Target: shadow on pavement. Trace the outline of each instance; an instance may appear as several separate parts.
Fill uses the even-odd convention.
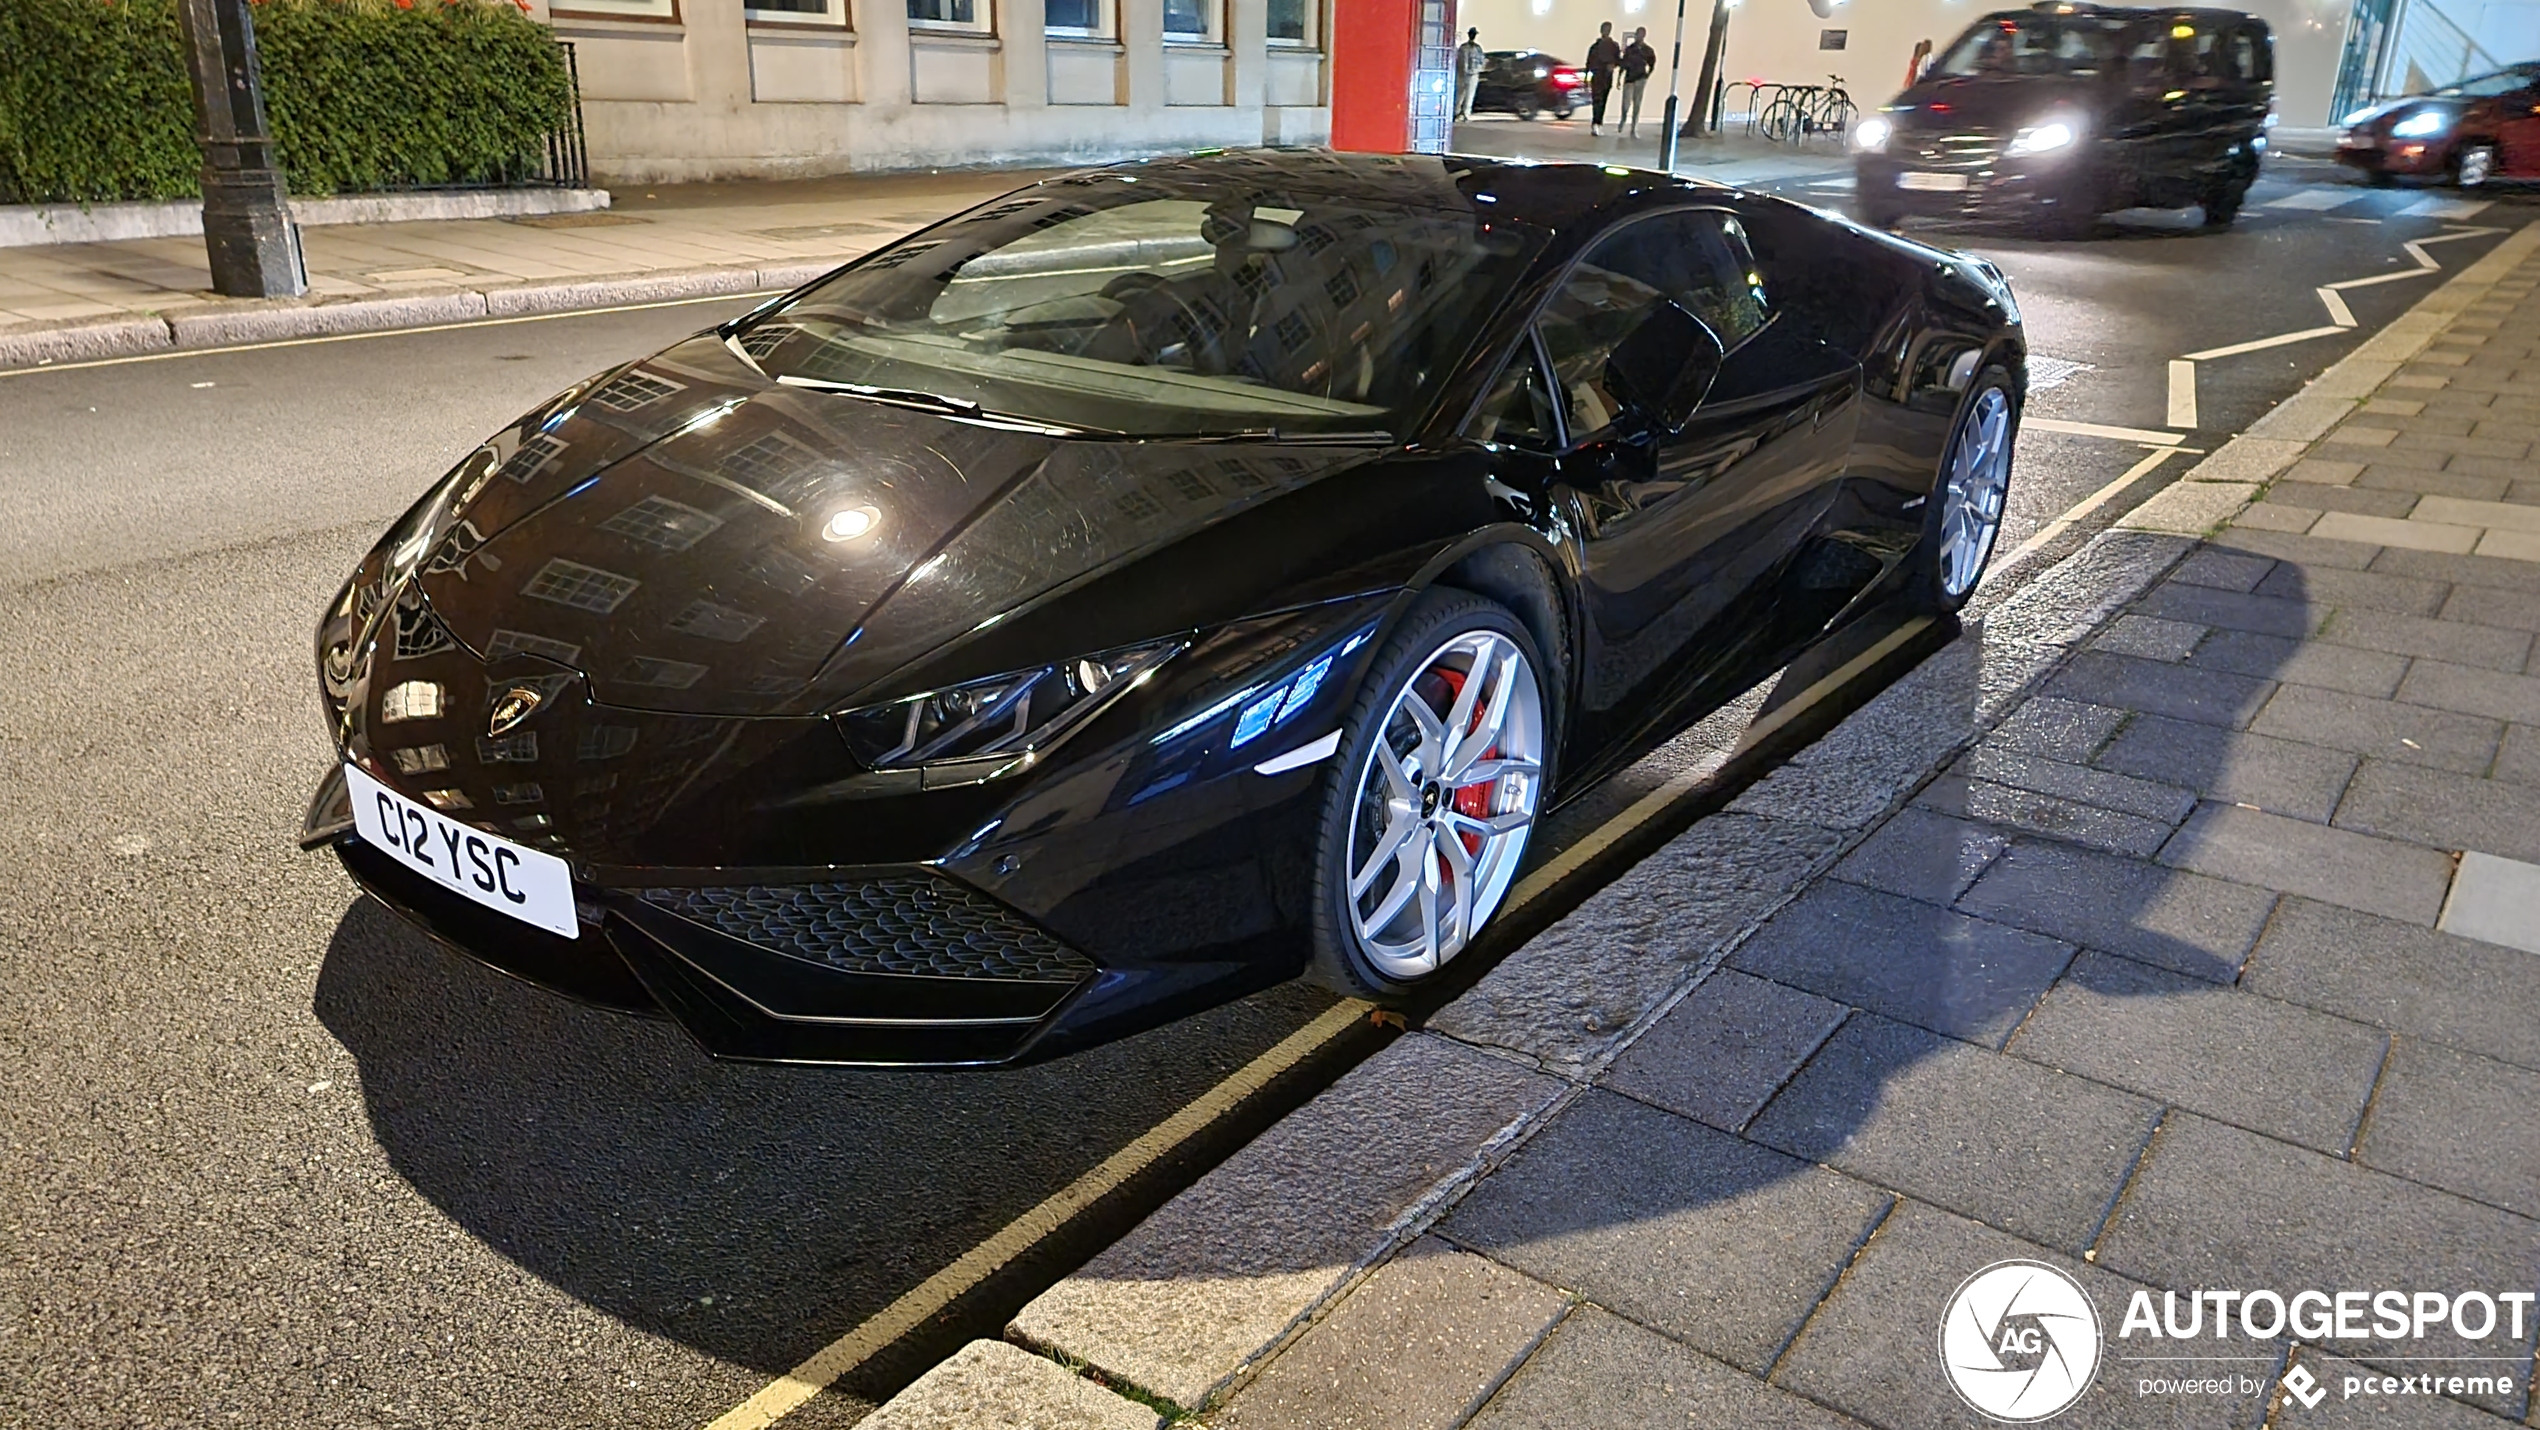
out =
[[[669,1022],[593,1010],[506,978],[436,944],[366,897],[350,906],[334,933],[315,993],[315,1013],[358,1061],[370,1125],[395,1169],[459,1226],[526,1270],[627,1323],[736,1363],[778,1373],[872,1314],[1314,1016],[1329,996],[1292,984],[1060,1062],[1010,1071],[873,1071],[713,1063]]]

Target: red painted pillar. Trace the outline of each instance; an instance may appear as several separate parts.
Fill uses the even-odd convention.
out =
[[[1375,152],[1443,152],[1447,146],[1453,103],[1452,0],[1336,0],[1332,44],[1332,144],[1336,149]]]

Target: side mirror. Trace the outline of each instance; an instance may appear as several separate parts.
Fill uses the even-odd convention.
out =
[[[1613,350],[1606,364],[1605,383],[1627,412],[1660,433],[1672,435],[1686,426],[1719,374],[1725,350],[1709,328],[1679,304],[1669,301],[1663,302]]]

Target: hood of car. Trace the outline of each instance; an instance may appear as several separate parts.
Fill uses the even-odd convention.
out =
[[[1368,457],[1370,449],[1067,439],[771,383],[711,336],[691,340],[614,376],[536,422],[418,578],[433,612],[458,640],[489,661],[525,651],[581,670],[598,702],[627,708],[725,715],[817,714],[949,643],[1017,616],[1043,599]]]

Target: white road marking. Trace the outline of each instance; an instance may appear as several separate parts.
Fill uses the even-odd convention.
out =
[[[1853,191],[1856,187],[1856,179],[1850,176],[1814,182],[1808,186],[1814,189]]]
[[[2267,201],[2261,206],[2267,208],[2318,212],[2341,207],[2364,196],[2365,190],[2353,187],[2307,186],[2292,193]]]
[[[2046,525],[2008,554],[1993,559],[1979,586],[1990,585],[1997,575],[2014,567],[2023,559],[2120,494],[2167,459],[2183,450],[2175,447],[2161,447],[2153,450],[2114,480]]]
[[[2235,356],[2348,331],[2345,327],[2331,325],[2292,332],[2187,354],[2185,359],[2192,362]]]
[[[2332,323],[2341,328],[2350,328],[2357,326],[2357,322],[2346,302],[2334,286],[2322,286],[2314,290],[2330,314]]]
[[[762,1430],[799,1407],[875,1354],[922,1324],[1105,1195],[1202,1130],[1369,1014],[1372,1004],[1344,999],[1060,1190],[710,1424],[707,1430]]]
[[[2045,418],[2025,415],[2021,423],[2022,430],[2091,437],[2161,446],[2177,445],[2185,439],[2180,433]]]
[[[2184,359],[2173,359],[2168,364],[2168,387],[2167,424],[2174,428],[2193,429],[2198,426],[2197,380],[2195,363]]]
[[[2430,195],[2398,210],[2398,216],[2413,217],[2431,217],[2447,220],[2463,220],[2474,216],[2490,207],[2493,201],[2459,199],[2436,195]]]

